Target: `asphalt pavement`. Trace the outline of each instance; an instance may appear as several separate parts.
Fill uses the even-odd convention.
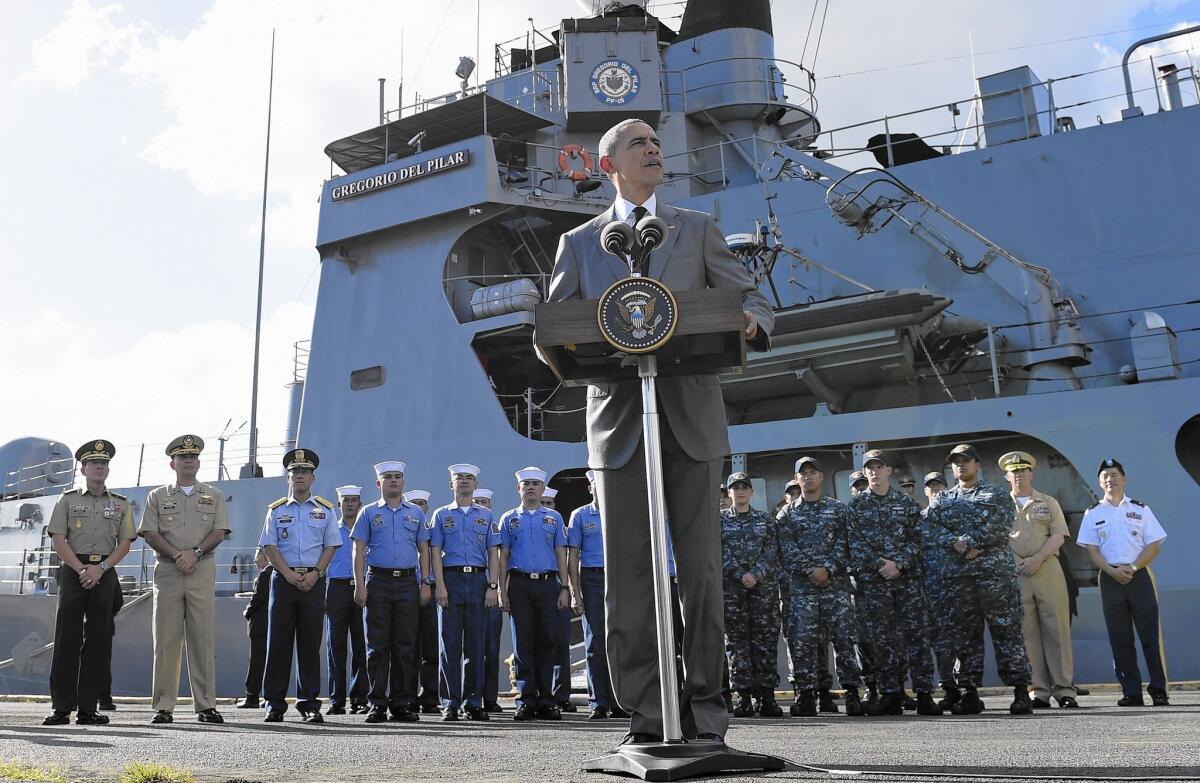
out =
[[[151,726],[149,705],[122,703],[108,726],[40,726],[50,707],[44,702],[0,702],[0,759],[63,768],[70,778],[111,781],[130,761],[159,762],[190,770],[199,781],[409,781],[601,781],[613,778],[580,772],[581,761],[611,749],[624,737],[624,721],[587,721],[584,712],[565,716],[563,722],[513,723],[510,710],[486,723],[443,723],[437,715],[423,715],[419,724],[364,724],[361,716],[330,716],[324,725],[303,724],[293,709],[282,724],[263,724],[261,711],[219,706],[228,723],[215,728],[197,723],[189,705],[181,703],[170,726]],[[843,776],[856,771],[869,780],[953,780],[991,774],[1025,780],[1200,778],[1200,691],[1173,691],[1170,707],[1117,708],[1111,691],[1081,698],[1081,710],[1047,710],[1024,718],[1007,715],[1008,696],[985,696],[988,709],[978,716],[851,718],[841,714],[815,718],[739,719],[733,721],[726,741],[737,749],[778,755],[797,765],[769,777],[780,780],[809,780]],[[735,777],[756,780],[766,776],[757,773]]]

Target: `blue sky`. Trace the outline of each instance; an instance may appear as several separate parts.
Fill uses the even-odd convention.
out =
[[[261,422],[264,443],[277,443],[282,433],[293,342],[308,337],[316,291],[315,223],[320,185],[331,170],[321,150],[327,142],[375,123],[378,76],[389,78],[389,104],[402,74],[407,94],[434,95],[454,89],[457,56],[475,52],[475,1],[461,0],[331,2],[326,0],[122,2],[0,0],[0,106],[0,137],[7,151],[0,221],[9,249],[2,266],[0,443],[33,434],[76,443],[107,436],[131,454],[141,442],[160,445],[183,431],[214,436],[231,417],[235,426],[247,416],[270,29],[278,28],[275,123],[269,207]],[[832,0],[816,68],[822,125],[828,128],[971,96],[970,42],[973,38],[978,75],[1029,63],[1042,79],[1112,66],[1131,41],[1200,17],[1200,2],[1113,0],[987,3],[926,0],[919,4]],[[491,44],[524,34],[530,15],[541,28],[591,7],[580,0],[482,1],[483,77],[491,76]],[[808,0],[775,3],[777,56],[798,61],[812,8]],[[1090,97],[1120,92],[1119,70],[1093,82]],[[667,2],[657,12],[674,25],[681,6]],[[1113,103],[1083,113],[1116,118],[1120,105]],[[114,483],[132,482],[131,466],[116,464]],[[1031,44],[1083,36],[1082,40],[1018,49]]]

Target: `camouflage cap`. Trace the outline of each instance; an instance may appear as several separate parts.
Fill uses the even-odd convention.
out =
[[[863,465],[864,467],[873,461],[878,461],[885,465],[891,465],[882,449],[874,449],[866,452],[863,458]]]
[[[812,465],[815,470],[822,471],[821,463],[816,458],[805,455],[796,460],[794,467],[794,473],[800,473],[804,465],[808,464]]]
[[[925,474],[923,485],[927,486],[932,482],[939,482],[948,487],[948,483],[943,473],[936,471]]]

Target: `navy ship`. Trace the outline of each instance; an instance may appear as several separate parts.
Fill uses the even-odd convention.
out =
[[[1198,608],[1200,531],[1191,521],[1200,499],[1200,242],[1185,204],[1200,172],[1197,77],[1186,54],[1146,58],[1144,45],[1170,35],[1133,42],[1122,67],[1042,79],[1031,66],[980,76],[974,96],[947,95],[939,105],[836,129],[822,126],[812,71],[777,52],[768,0],[690,0],[676,30],[639,3],[603,3],[587,18],[571,18],[495,48],[496,77],[475,89],[464,62],[462,90],[392,110],[381,104],[379,121],[326,146],[333,176],[323,184],[316,247],[322,262],[307,372],[293,387],[296,410],[288,438],[322,454],[317,491],[328,496],[341,483],[371,484],[373,462],[407,459],[409,487],[444,488],[447,465],[466,460],[481,466],[481,484],[495,489],[497,509],[516,503],[513,470],[532,463],[548,469],[564,510],[586,503],[583,389],[561,386],[532,350],[533,308],[545,298],[559,235],[602,211],[615,196],[595,157],[599,134],[622,118],[637,117],[658,128],[667,165],[662,200],[711,213],[777,312],[773,348],[722,380],[733,447],[730,468],[751,474],[757,503],[769,509],[782,497],[797,454],[816,454],[827,467],[827,493],[848,497],[847,479],[869,448],[886,448],[914,478],[945,469],[945,455],[956,442],[975,443],[990,481],[1003,481],[995,460],[1008,450],[1023,449],[1038,459],[1037,486],[1060,500],[1074,533],[1085,509],[1097,501],[1096,466],[1110,455],[1125,464],[1134,496],[1152,505],[1170,535],[1155,565],[1170,676],[1200,680]],[[55,500],[75,479],[70,447],[31,437],[0,448],[5,497],[0,516],[0,692],[44,694],[53,638],[56,561],[45,530]],[[247,653],[241,607],[254,575],[252,556],[267,503],[286,493],[284,478],[217,480],[228,501],[235,534],[218,551],[218,693],[238,695]],[[150,692],[150,550],[138,543],[119,571],[128,602],[117,619],[114,683],[117,696]],[[1111,681],[1113,674],[1094,571],[1084,552],[1069,542],[1064,552],[1080,592],[1073,636],[1078,682]],[[1134,91],[1129,73],[1154,66],[1154,85]],[[120,488],[140,510],[150,487]],[[1117,95],[1120,117],[1092,122]]]

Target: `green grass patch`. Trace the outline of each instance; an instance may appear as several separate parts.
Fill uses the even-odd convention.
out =
[[[195,779],[190,772],[161,764],[153,763],[132,762],[125,767],[118,777],[118,783],[195,783]]]
[[[37,783],[71,783],[59,767],[42,767],[0,758],[0,778],[24,781],[33,781]]]

